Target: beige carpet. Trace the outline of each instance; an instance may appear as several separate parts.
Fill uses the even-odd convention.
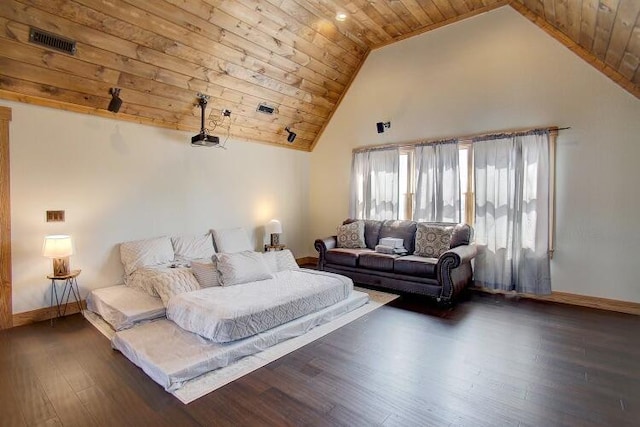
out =
[[[361,288],[354,288],[368,294],[370,299],[368,303],[332,321],[315,328],[304,335],[287,340],[259,353],[243,358],[228,366],[212,371],[186,382],[182,387],[172,393],[176,397],[183,403],[187,404],[273,361],[310,343],[384,305],[396,299],[398,295]],[[88,321],[98,329],[102,334],[111,339],[115,332],[102,318],[85,309],[84,314]]]

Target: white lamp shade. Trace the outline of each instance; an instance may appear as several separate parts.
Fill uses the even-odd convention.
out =
[[[73,252],[71,236],[65,235],[51,235],[45,237],[42,253],[43,253],[43,256],[50,258],[62,258],[67,257],[73,254]]]
[[[266,224],[265,227],[266,234],[278,234],[282,233],[282,226],[279,220],[273,219]]]

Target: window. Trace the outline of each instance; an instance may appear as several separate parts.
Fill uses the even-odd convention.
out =
[[[459,139],[415,143],[408,146],[384,146],[354,151],[351,196],[351,218],[366,219],[409,219],[427,222],[466,222],[474,227],[476,244],[482,248],[482,257],[476,259],[475,279],[491,288],[538,294],[550,293],[550,258],[553,254],[554,206],[554,161],[556,127],[518,132],[487,134]]]
[[[418,169],[424,167],[420,163],[421,159],[416,154],[420,146],[434,146],[456,141],[458,151],[459,201],[460,221],[474,226],[475,220],[475,208],[476,198],[474,176],[474,159],[473,140],[478,138],[466,137],[464,139],[419,143],[403,146],[384,146],[354,151],[354,164],[352,180],[352,190],[350,215],[354,218],[375,219],[426,220],[415,213],[421,209],[416,200],[421,198],[416,194],[419,183]],[[550,169],[550,187],[551,197],[549,237],[551,253],[553,251],[554,167]],[[554,157],[557,128],[549,128],[551,136],[550,147],[551,165],[555,162]],[[383,156],[387,159],[383,162],[373,157],[373,152],[377,152],[378,157]],[[430,178],[433,182],[435,176],[441,176],[436,173]],[[396,165],[391,160],[394,156],[396,160]],[[384,171],[381,176],[381,167]]]

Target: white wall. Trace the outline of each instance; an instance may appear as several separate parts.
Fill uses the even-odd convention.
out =
[[[191,133],[175,131],[1,100],[0,105],[12,108],[13,119],[10,125],[13,276],[13,309],[16,313],[49,306],[49,284],[45,276],[51,272],[51,261],[41,256],[43,237],[48,234],[67,233],[73,236],[77,254],[71,257],[71,267],[83,269],[78,279],[83,296],[91,289],[112,285],[121,281],[122,270],[117,244],[124,241],[164,235],[205,234],[210,228],[245,227],[258,250],[265,240],[263,225],[274,217],[280,219],[285,229],[281,238],[299,257],[306,247],[305,239],[308,202],[308,153],[255,143],[228,140],[227,150],[189,147]],[[45,210],[66,210],[66,223],[45,223]]]
[[[348,197],[351,151],[356,146],[455,136],[492,131],[553,125],[570,126],[572,130],[560,132],[557,153],[557,248],[552,264],[552,286],[555,291],[640,302],[639,268],[637,259],[640,253],[640,229],[637,218],[640,212],[640,168],[636,166],[640,155],[640,100],[625,91],[508,6],[372,52],[351,87],[311,156],[311,187],[309,240],[336,232],[335,227],[348,215]],[[380,136],[376,132],[375,122],[391,120],[391,129]]]

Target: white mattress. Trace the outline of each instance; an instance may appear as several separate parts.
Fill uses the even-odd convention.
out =
[[[275,278],[231,286],[213,287],[176,295],[169,300],[166,313],[167,318],[182,328],[215,342],[223,343],[242,339],[273,328],[303,316],[330,306],[347,298],[353,289],[353,281],[347,277],[329,273],[303,269],[301,270],[289,270],[276,273]]]
[[[275,328],[247,338],[229,343],[215,343],[205,339],[196,334],[185,331],[169,320],[163,319],[139,325],[134,328],[117,332],[112,340],[112,346],[139,367],[155,381],[169,391],[177,389],[185,382],[207,372],[226,366],[235,361],[249,355],[254,354],[285,340],[302,335],[315,327],[330,321],[367,303],[369,298],[365,293],[353,291],[348,298],[331,306],[299,318]]]
[[[165,308],[160,298],[151,296],[141,290],[124,285],[118,285],[110,287],[98,289],[91,291],[86,299],[87,305],[87,309],[99,315],[116,330],[120,330],[130,328],[136,323],[165,316]]]

